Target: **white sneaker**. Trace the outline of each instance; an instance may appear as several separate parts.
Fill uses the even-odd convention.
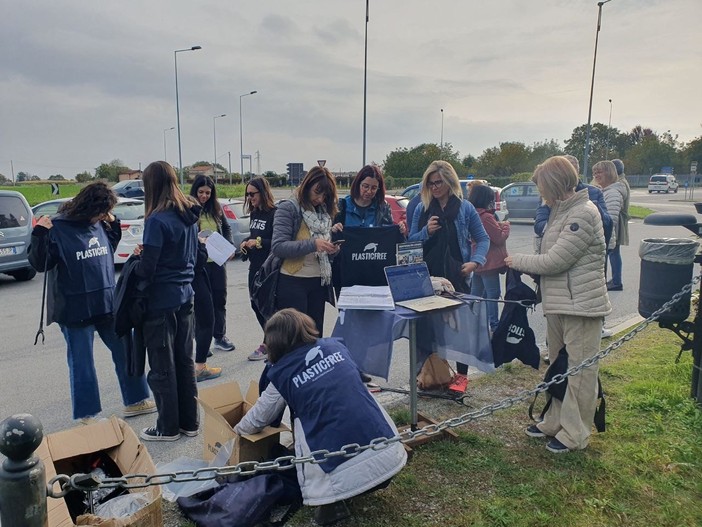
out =
[[[603,327],[601,333],[601,338],[608,338],[612,336],[614,334],[612,330],[608,329],[607,329]]]

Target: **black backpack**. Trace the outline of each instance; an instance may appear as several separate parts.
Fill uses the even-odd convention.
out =
[[[550,407],[553,397],[561,401],[564,399],[568,382],[568,377],[566,377],[560,382],[552,385],[547,388],[547,401],[540,414],[538,419],[534,419],[533,412],[534,407],[539,394],[537,394],[528,409],[529,417],[533,420],[537,422],[541,421]],[[565,345],[559,352],[556,360],[551,363],[544,376],[544,382],[549,383],[557,374],[565,374],[568,369],[568,356]],[[594,423],[598,432],[605,432],[605,420],[606,406],[605,395],[603,391],[601,381],[598,374],[598,404],[594,418]]]

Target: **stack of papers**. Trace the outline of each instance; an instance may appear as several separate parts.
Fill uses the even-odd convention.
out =
[[[342,287],[337,302],[337,308],[342,309],[384,310],[393,310],[395,307],[389,286],[367,286],[357,285],[349,287]]]

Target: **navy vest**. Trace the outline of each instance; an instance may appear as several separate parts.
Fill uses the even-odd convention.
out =
[[[115,282],[114,277],[114,262],[113,251],[103,225],[99,222],[92,224],[57,217],[53,221],[53,227],[50,231],[50,235],[59,252],[59,260],[56,286],[61,289],[61,294],[55,296],[54,310],[56,321],[63,324],[77,323],[95,317],[112,313]]]
[[[335,451],[348,444],[357,443],[362,446],[379,437],[393,437],[394,432],[385,419],[380,408],[361,381],[358,368],[351,358],[347,349],[338,339],[326,338],[298,348],[284,356],[269,369],[268,377],[288,404],[294,416],[300,419],[310,451],[325,449]],[[328,474],[348,459],[338,456],[318,465]]]

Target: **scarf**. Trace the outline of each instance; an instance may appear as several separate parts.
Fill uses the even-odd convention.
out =
[[[331,241],[331,228],[332,222],[330,216],[326,213],[326,209],[323,204],[316,210],[303,210],[302,213],[303,220],[307,226],[313,240],[322,239],[327,241]],[[328,253],[319,251],[315,253],[320,264],[321,276],[321,282],[322,286],[331,284],[332,271]]]

